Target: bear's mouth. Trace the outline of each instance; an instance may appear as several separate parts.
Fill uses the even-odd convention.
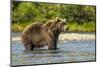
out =
[[[66,33],[69,29],[69,27],[66,27],[64,31]]]
[[[69,29],[69,27],[67,27],[66,30],[67,32]]]

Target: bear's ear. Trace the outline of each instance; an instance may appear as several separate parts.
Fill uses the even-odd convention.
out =
[[[57,18],[56,19],[57,22],[61,21],[61,19]]]
[[[66,22],[66,19],[64,17],[63,22]]]

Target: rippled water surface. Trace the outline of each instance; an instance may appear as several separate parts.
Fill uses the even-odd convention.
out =
[[[62,43],[58,43],[58,46],[56,46],[60,49],[54,50],[47,50],[47,46],[38,50],[36,50],[29,52],[24,52],[24,48],[21,42],[19,41],[12,41],[12,46],[11,50],[12,48],[11,57],[12,58],[11,61],[12,65],[28,65],[33,64],[33,65],[37,64],[41,64],[54,63],[71,62],[86,61],[95,61],[95,41],[93,40],[91,41],[66,41]]]

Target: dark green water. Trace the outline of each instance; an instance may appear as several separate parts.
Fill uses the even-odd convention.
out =
[[[12,60],[11,58],[11,64],[14,65],[29,65],[40,64],[55,63],[72,62],[87,61],[95,61],[95,42],[94,40],[92,41],[67,41],[63,43],[58,43],[58,48],[60,49],[54,50],[47,50],[47,46],[38,50],[36,50],[29,52],[24,52],[24,48],[21,42],[19,41],[14,41],[12,42],[12,46],[11,51],[12,49],[11,56]]]

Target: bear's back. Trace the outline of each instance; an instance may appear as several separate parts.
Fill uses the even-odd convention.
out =
[[[24,29],[23,33],[38,33],[42,31],[39,29],[42,29],[43,23],[33,23],[29,25]]]

